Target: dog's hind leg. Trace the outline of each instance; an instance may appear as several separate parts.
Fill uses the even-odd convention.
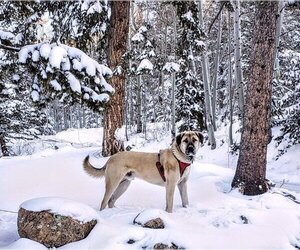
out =
[[[118,198],[127,190],[129,186],[131,181],[127,179],[123,179],[116,189],[111,197],[108,202],[108,207],[110,208],[114,207],[114,205]]]
[[[100,210],[102,210],[107,206],[108,202],[112,195],[115,191],[119,185],[122,180],[124,176],[120,174],[119,174],[111,177],[110,176],[106,176],[105,181],[105,193],[103,199],[101,203]]]

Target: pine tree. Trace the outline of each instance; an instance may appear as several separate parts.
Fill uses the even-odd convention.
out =
[[[110,74],[110,69],[97,63],[85,53],[60,43],[63,42],[73,46],[77,46],[99,59],[104,59],[103,55],[108,15],[108,10],[106,2],[96,1],[52,2],[26,2],[6,1],[0,3],[0,47],[2,51],[0,65],[2,70],[0,71],[1,79],[5,83],[2,87],[2,94],[3,108],[15,105],[7,93],[13,89],[18,93],[17,99],[21,101],[14,112],[19,112],[25,122],[32,125],[33,119],[38,124],[39,117],[43,117],[42,109],[33,107],[32,100],[45,108],[51,105],[53,99],[59,100],[71,106],[76,102],[85,103],[98,112],[102,110],[105,102],[109,99],[109,95],[113,90],[106,82],[103,76]],[[10,73],[20,76],[20,81],[11,87]],[[36,109],[36,118],[30,117],[27,110]],[[3,121],[9,121],[7,112],[2,112],[1,117]],[[1,137],[1,142],[9,142],[8,133]],[[26,126],[21,127],[26,135]],[[11,126],[20,134],[17,127]],[[92,46],[95,42],[99,47]],[[21,61],[25,65],[18,65]],[[108,92],[102,93],[105,88]],[[20,52],[18,61],[18,50]],[[69,66],[74,66],[69,70]]]
[[[196,66],[196,63],[199,62],[199,57],[204,47],[203,37],[203,33],[200,27],[198,16],[199,11],[196,2],[192,1],[188,2],[173,2],[177,9],[177,15],[179,19],[178,40],[177,39],[178,44],[177,53],[180,68],[176,75],[176,85],[177,89],[176,98],[177,101],[176,106],[176,111],[177,121],[181,123],[178,131],[189,130],[202,130],[205,128],[203,104],[204,100],[203,85],[199,78]]]
[[[290,146],[300,143],[300,101],[300,54],[296,41],[300,39],[300,25],[298,21],[300,12],[299,8],[293,5],[286,4],[285,9],[285,13],[283,19],[281,35],[279,39],[280,41],[278,49],[278,60],[279,68],[277,68],[275,77],[273,82],[275,86],[273,91],[272,114],[273,117],[272,122],[272,126],[280,126],[281,133],[276,139],[278,147],[278,157],[285,153]]]

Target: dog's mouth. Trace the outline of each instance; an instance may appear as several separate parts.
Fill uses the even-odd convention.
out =
[[[186,155],[190,157],[193,157],[195,154],[195,150],[194,146],[190,144],[190,145],[187,146],[186,151]]]

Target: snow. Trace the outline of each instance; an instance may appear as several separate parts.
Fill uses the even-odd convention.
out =
[[[138,72],[145,70],[149,70],[152,71],[153,69],[153,65],[149,60],[145,58],[145,59],[142,60],[139,65],[137,69],[137,73]]]
[[[54,68],[60,69],[60,66],[62,62],[63,58],[67,56],[67,51],[63,48],[58,46],[54,46],[51,50],[51,52],[49,56],[49,59],[50,65]]]
[[[260,196],[244,196],[235,190],[231,190],[231,184],[238,156],[228,154],[229,149],[226,143],[228,139],[228,127],[222,127],[216,132],[217,148],[213,151],[206,145],[200,149],[193,164],[188,184],[188,192],[190,204],[188,208],[182,208],[178,190],[176,190],[174,200],[174,212],[170,214],[165,212],[165,189],[138,179],[134,180],[127,191],[116,203],[115,208],[98,211],[104,191],[104,180],[89,177],[82,168],[82,161],[87,154],[91,155],[91,163],[101,168],[109,158],[99,156],[103,132],[102,129],[67,130],[43,140],[57,140],[58,149],[51,148],[43,149],[29,156],[7,157],[0,158],[0,210],[0,247],[7,249],[45,249],[42,245],[30,240],[19,238],[16,224],[17,214],[2,210],[17,211],[20,205],[27,207],[26,200],[44,197],[28,204],[31,209],[42,209],[53,205],[55,209],[66,209],[69,214],[72,209],[78,209],[80,214],[85,214],[80,203],[85,204],[90,211],[97,210],[98,223],[86,239],[65,245],[61,249],[139,249],[143,247],[152,248],[155,243],[175,244],[186,249],[290,249],[300,245],[300,213],[299,204],[284,196],[284,192],[300,200],[300,178],[299,157],[300,149],[299,145],[288,148],[286,154],[274,161],[277,149],[273,140],[269,146],[267,170],[267,177],[277,184],[275,188]],[[162,130],[164,124],[147,124],[148,134],[147,142],[141,134],[130,134],[130,140],[124,144],[129,145],[136,151],[155,152],[170,145],[171,140],[170,133]],[[142,227],[132,222],[140,213],[138,220],[145,221],[158,216],[165,220],[166,228],[156,230]],[[61,206],[66,199],[71,205],[71,209]],[[118,130],[118,138],[124,138],[124,130]],[[280,187],[282,179],[294,186],[284,184]],[[238,139],[240,135],[234,132],[234,141]],[[128,244],[128,240],[134,240],[133,244]],[[62,197],[57,200],[48,197]],[[274,133],[278,132],[275,128]]]
[[[102,12],[102,8],[99,2],[100,1],[88,0],[84,0],[81,6],[81,10],[84,11],[86,11],[88,15],[91,14],[97,13],[101,13]]]
[[[79,81],[72,73],[68,73],[67,76],[68,82],[70,85],[71,89],[75,92],[81,93],[81,85]]]
[[[51,46],[48,44],[42,44],[39,51],[40,51],[41,56],[46,59],[48,59],[51,51]]]
[[[175,223],[170,217],[171,215],[164,211],[159,209],[147,209],[143,211],[135,218],[135,222],[142,225],[146,223],[148,221],[153,219],[160,218],[163,220],[166,229],[167,228],[171,228]]]
[[[141,42],[145,40],[145,37],[141,34],[140,33],[136,33],[132,38],[131,40],[134,42]]]
[[[16,39],[15,35],[13,33],[1,30],[0,31],[0,40],[6,40],[12,43],[15,43]]]
[[[31,97],[33,101],[34,102],[35,102],[39,101],[40,97],[39,98],[39,93],[35,90],[34,89],[31,93]]]
[[[62,198],[54,197],[44,197],[40,198],[37,198],[25,201],[19,206],[29,211],[37,212],[44,211],[48,211],[52,213],[71,217],[75,219],[84,223],[88,222],[92,220],[97,220],[98,216],[95,210],[88,206],[84,204],[70,200]]]
[[[50,80],[50,85],[57,91],[61,91],[62,89],[61,85],[60,85],[56,79],[51,81]]]
[[[180,68],[180,65],[176,63],[172,62],[168,62],[164,65],[163,70],[164,70],[168,72],[178,72]]]
[[[40,56],[39,51],[35,50],[32,55],[32,59],[34,62],[38,62],[40,60]]]
[[[113,87],[109,84],[107,82],[104,77],[112,75],[112,71],[104,65],[100,64],[80,50],[63,44],[55,43],[51,44],[45,43],[29,45],[23,47],[19,52],[19,62],[24,63],[28,62],[30,58],[33,62],[33,66],[36,66],[36,62],[40,61],[40,57],[49,60],[43,63],[40,68],[39,66],[40,74],[44,80],[51,75],[46,73],[54,73],[58,70],[60,74],[65,76],[71,90],[76,93],[83,94],[83,98],[95,102],[107,102],[110,98],[109,94],[115,91]],[[56,79],[49,79],[50,84],[54,89],[56,91],[61,91],[63,90],[62,86],[63,80],[58,83]],[[33,93],[32,96],[35,102],[39,100],[37,93]],[[94,81],[87,81],[87,78],[90,78]],[[82,93],[83,89],[87,93]],[[69,71],[73,69],[72,73]],[[91,85],[93,86],[86,86]]]
[[[195,22],[193,18],[193,15],[191,11],[189,10],[188,12],[181,16],[191,22]]]

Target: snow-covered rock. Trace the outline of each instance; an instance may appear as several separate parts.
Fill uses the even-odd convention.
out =
[[[166,227],[171,227],[172,223],[172,220],[171,220],[166,212],[158,209],[150,209],[146,210],[137,215],[133,222],[135,224],[137,224],[147,228],[158,229],[162,229]]]
[[[18,232],[21,238],[25,238],[36,241],[49,248],[62,246],[68,243],[81,240],[87,237],[87,236],[97,223],[97,213],[91,208],[86,205],[76,202],[59,198],[37,198],[25,202],[21,204],[18,214]]]

